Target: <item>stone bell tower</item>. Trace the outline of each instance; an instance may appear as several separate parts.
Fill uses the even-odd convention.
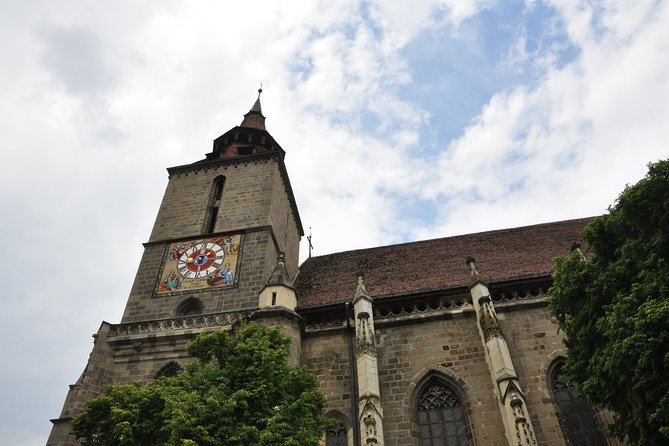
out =
[[[144,252],[120,324],[103,323],[95,337],[94,347],[84,372],[68,392],[60,417],[54,420],[48,445],[78,445],[70,434],[70,420],[80,412],[85,402],[99,394],[106,385],[151,379],[160,375],[176,373],[189,359],[185,352],[185,345],[205,329],[227,328],[240,319],[255,318],[281,327],[290,334],[299,335],[299,317],[293,311],[296,304],[290,284],[297,273],[299,244],[303,229],[284,162],[285,152],[267,131],[261,107],[259,90],[258,98],[241,123],[214,140],[213,150],[194,163],[168,168],[169,181],[149,240],[144,245]]]

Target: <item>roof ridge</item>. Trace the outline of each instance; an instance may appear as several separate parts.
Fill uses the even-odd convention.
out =
[[[507,228],[498,229],[469,233],[441,237],[437,237],[429,239],[395,243],[386,245],[382,245],[365,248],[361,248],[330,253],[317,256],[313,256],[307,259],[303,264],[313,259],[320,259],[332,256],[362,252],[372,252],[372,251],[395,247],[402,245],[416,245],[425,243],[429,243],[441,240],[462,238],[475,236],[479,236],[487,234],[497,234],[506,233],[518,230],[544,226],[548,226],[567,223],[588,220],[592,220],[598,216],[585,217],[540,223]]]

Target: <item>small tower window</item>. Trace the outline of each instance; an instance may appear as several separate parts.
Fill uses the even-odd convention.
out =
[[[253,146],[245,146],[243,147],[238,147],[237,152],[238,156],[246,156],[253,155],[255,152],[255,147]]]
[[[212,233],[215,231],[215,227],[219,212],[225,181],[225,176],[218,176],[214,181],[212,192],[210,200],[210,205],[208,210],[207,223],[205,229],[205,233]]]
[[[276,292],[272,292],[272,304],[270,305],[275,306],[276,304],[276,300],[277,294]]]

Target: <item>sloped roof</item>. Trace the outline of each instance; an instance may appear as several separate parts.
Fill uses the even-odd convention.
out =
[[[304,308],[351,301],[356,291],[356,275],[358,271],[364,272],[366,288],[373,298],[397,296],[470,285],[470,268],[465,264],[468,257],[474,257],[482,280],[491,283],[510,280],[545,276],[550,275],[555,257],[570,254],[573,243],[581,243],[580,233],[591,218],[578,219],[415,242],[343,252],[310,258],[303,263],[294,283],[299,307]]]

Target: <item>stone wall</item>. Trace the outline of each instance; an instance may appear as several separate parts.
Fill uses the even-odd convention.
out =
[[[381,395],[384,417],[385,446],[419,446],[416,413],[417,398],[423,384],[435,375],[445,380],[458,392],[466,409],[474,445],[507,445],[503,421],[494,392],[493,384],[487,364],[473,309],[469,307],[460,310],[432,315],[428,312],[394,319],[376,321],[377,351]],[[563,354],[561,339],[544,299],[525,303],[506,303],[499,306],[498,314],[521,385],[526,395],[529,414],[534,424],[538,445],[564,445],[565,443],[549,387],[547,372],[552,361]],[[351,393],[346,332],[344,328],[331,328],[303,335],[302,363],[315,371],[329,402],[328,410],[342,413],[351,419]]]
[[[558,334],[556,322],[546,306],[516,309],[503,306],[499,306],[497,311],[499,322],[506,339],[521,385],[525,394],[528,408],[539,444],[556,445],[564,444],[564,437],[556,415],[557,407],[553,402],[548,379],[548,369],[553,360],[567,355],[562,340],[563,336]]]
[[[350,423],[352,422],[351,415],[351,402],[352,394],[348,347],[348,333],[343,329],[320,333],[304,334],[302,340],[302,364],[315,372],[319,380],[321,390],[325,395],[328,401],[328,411],[335,411],[345,415]]]
[[[287,268],[292,277],[296,276],[300,235],[297,224],[290,205],[289,192],[281,174],[280,160],[275,156],[255,159],[228,161],[209,167],[184,168],[171,176],[149,242],[146,246],[122,319],[122,323],[145,320],[172,317],[181,301],[190,297],[196,297],[201,300],[205,313],[256,308],[258,304],[258,295],[275,265],[278,251],[285,252]],[[223,174],[226,179],[215,229],[217,233],[244,232],[244,242],[241,254],[241,263],[237,272],[239,281],[237,288],[216,291],[153,296],[168,244],[177,238],[196,238],[206,236],[202,232],[207,215],[214,179]]]

